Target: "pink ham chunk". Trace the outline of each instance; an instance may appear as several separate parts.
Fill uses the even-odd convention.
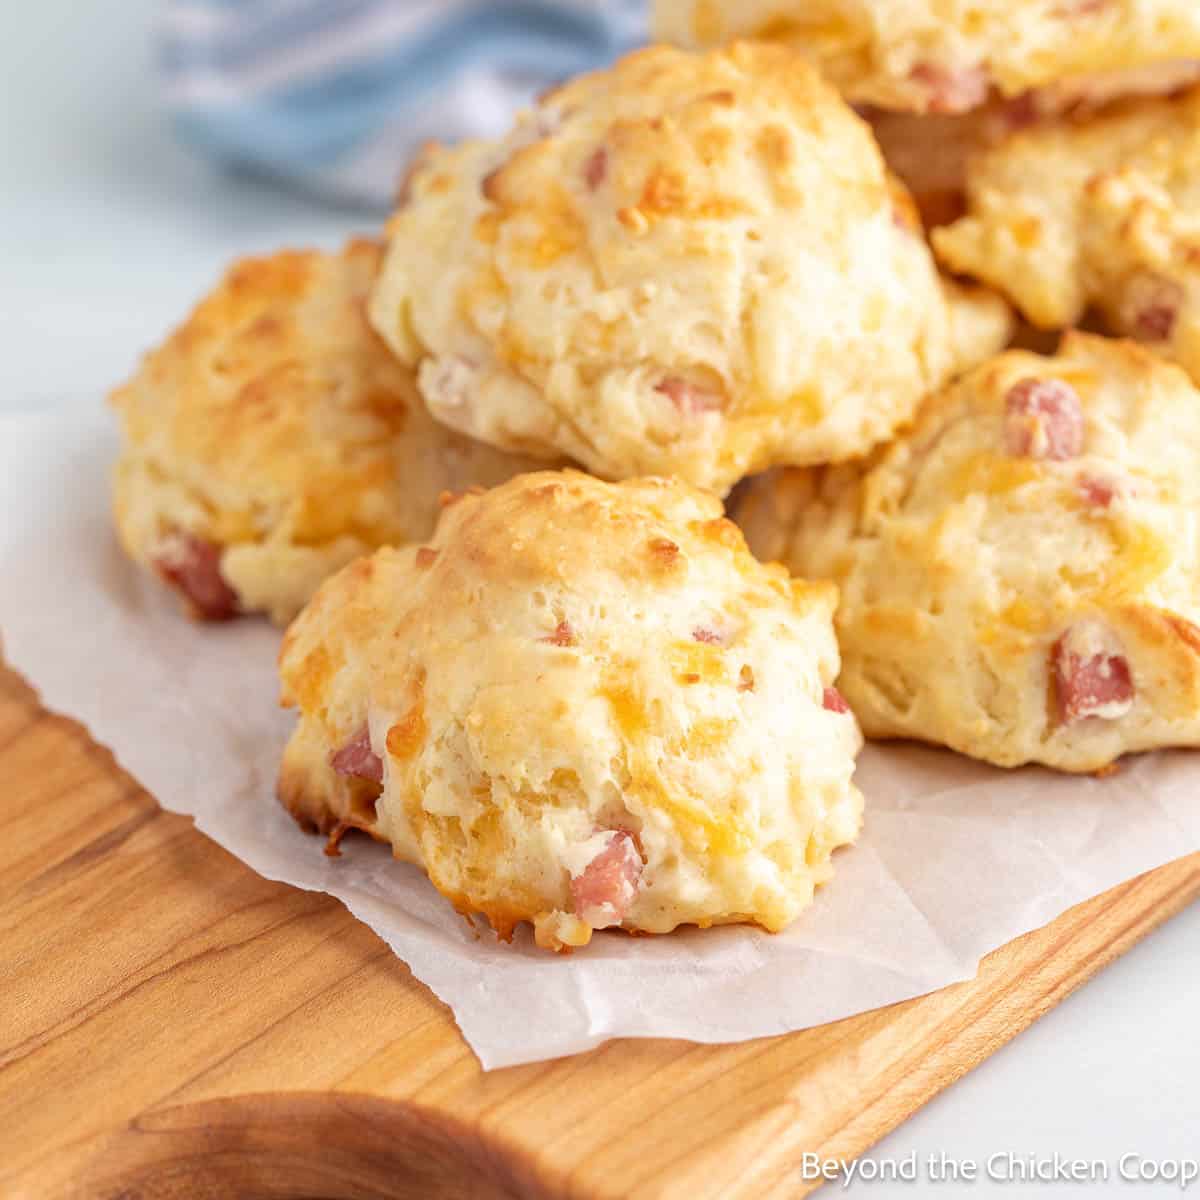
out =
[[[1175,307],[1167,303],[1158,303],[1150,305],[1138,312],[1133,322],[1133,331],[1140,340],[1153,343],[1168,341],[1172,336],[1178,313]]]
[[[580,874],[572,877],[570,887],[576,915],[594,929],[618,925],[625,919],[637,894],[643,863],[633,837],[627,832],[619,830],[613,833],[605,848],[592,859]]]
[[[238,615],[240,608],[236,594],[221,575],[220,564],[223,549],[220,545],[191,534],[174,532],[161,542],[154,557],[154,565],[160,576],[184,595],[195,617],[206,620],[227,620]]]
[[[1129,664],[1112,632],[1096,621],[1083,621],[1071,627],[1055,644],[1051,652],[1051,664],[1061,723],[1068,725],[1085,718],[1118,719],[1132,708],[1135,691]]]
[[[600,147],[593,152],[585,162],[583,170],[584,180],[589,191],[596,191],[603,183],[607,175],[608,165],[608,154],[604,147]]]
[[[1080,495],[1089,508],[1106,511],[1116,501],[1129,498],[1136,495],[1134,482],[1127,477],[1089,472],[1081,475],[1077,482],[1077,487]]]
[[[1006,394],[1005,441],[1007,452],[1013,456],[1062,461],[1077,457],[1083,449],[1084,433],[1084,418],[1078,395],[1070,385],[1060,380],[1027,378],[1013,385]]]
[[[1038,105],[1037,92],[1027,91],[1003,103],[998,114],[1005,131],[1014,131],[1025,128],[1037,123],[1041,115]]]
[[[573,647],[578,643],[578,636],[568,621],[560,620],[552,634],[537,639],[539,642],[559,647]]]
[[[1125,295],[1120,304],[1118,323],[1140,341],[1153,344],[1167,342],[1172,338],[1185,297],[1184,289],[1176,281],[1156,275],[1143,273],[1135,276],[1127,283]]]
[[[981,106],[988,98],[990,83],[986,69],[977,65],[960,68],[952,68],[930,63],[920,63],[910,71],[910,79],[920,86],[925,96],[925,110],[932,113],[962,113]]]
[[[843,714],[850,712],[850,707],[840,692],[834,687],[824,687],[822,704],[825,709],[834,713]]]
[[[356,736],[330,755],[330,764],[334,771],[341,775],[363,779],[377,783],[383,783],[383,764],[381,758],[372,749],[368,728],[364,726]]]
[[[718,393],[704,389],[678,376],[669,376],[662,379],[655,387],[655,391],[666,396],[682,415],[689,417],[720,410],[723,405],[723,397]]]

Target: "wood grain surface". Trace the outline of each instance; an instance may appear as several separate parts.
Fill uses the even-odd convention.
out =
[[[1119,887],[989,956],[974,982],[807,1032],[731,1046],[623,1040],[571,1059],[482,1073],[447,1012],[369,930],[331,899],[265,881],[194,830],[189,820],[165,813],[78,725],[44,711],[26,686],[0,666],[0,793],[6,834],[0,844],[0,1197],[208,1198],[562,1197],[801,1197],[800,1154],[854,1157],[1200,893],[1200,855],[1184,859]]]

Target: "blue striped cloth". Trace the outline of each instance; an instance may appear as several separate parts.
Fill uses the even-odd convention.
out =
[[[425,140],[497,135],[506,128],[514,112],[543,89],[571,75],[603,65],[646,39],[646,0],[170,0],[162,21],[159,58],[167,105],[180,136],[221,163],[268,172],[328,198],[386,208],[409,156]]]

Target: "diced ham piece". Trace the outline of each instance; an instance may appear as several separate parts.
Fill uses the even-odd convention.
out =
[[[1085,502],[1093,509],[1108,509],[1115,500],[1129,496],[1134,492],[1133,481],[1113,475],[1103,475],[1092,473],[1084,473],[1077,481],[1078,490]]]
[[[154,557],[154,564],[161,577],[185,595],[196,617],[208,620],[227,620],[239,614],[238,598],[219,571],[223,549],[220,545],[188,533],[172,533],[160,543]]]
[[[1171,303],[1152,303],[1138,312],[1133,323],[1133,330],[1139,339],[1149,342],[1161,342],[1169,340],[1173,332],[1178,313],[1176,308]]]
[[[697,642],[705,644],[721,644],[723,640],[722,636],[717,632],[709,628],[703,627],[696,627],[692,632],[692,638]]]
[[[595,150],[584,163],[583,173],[585,182],[589,191],[596,191],[603,183],[607,175],[608,163],[608,155],[604,146]]]
[[[615,831],[606,845],[579,874],[571,878],[570,887],[576,915],[593,928],[598,929],[621,924],[636,897],[643,864],[633,837],[626,831]]]
[[[850,713],[850,707],[840,692],[834,687],[824,687],[822,705],[828,711],[841,714]]]
[[[330,764],[334,771],[342,775],[364,779],[377,783],[383,783],[383,764],[381,758],[372,749],[368,728],[364,726],[357,735],[330,756]]]
[[[1128,280],[1118,311],[1117,322],[1121,328],[1145,343],[1159,343],[1167,341],[1172,337],[1185,298],[1183,288],[1175,281],[1152,273],[1144,272],[1133,276]]]
[[[683,416],[694,416],[721,409],[723,405],[723,397],[719,394],[702,388],[678,376],[667,376],[655,386],[655,391],[667,396]]]
[[[1082,452],[1084,437],[1084,418],[1078,395],[1070,385],[1060,380],[1027,378],[1013,384],[1006,396],[1005,442],[1008,453],[1014,456],[1063,461],[1077,456]]]
[[[978,107],[987,101],[990,84],[988,73],[984,67],[978,65],[955,69],[931,63],[922,63],[914,67],[910,73],[910,79],[921,87],[925,94],[926,110],[932,113],[962,113]]]
[[[1123,321],[1138,340],[1149,343],[1159,343],[1167,341],[1172,337],[1183,300],[1182,290],[1173,281],[1144,278],[1132,286],[1123,306]]]
[[[1087,620],[1072,626],[1054,645],[1051,652],[1051,662],[1060,719],[1065,726],[1085,718],[1117,719],[1129,711],[1133,703],[1135,691],[1129,664],[1112,632],[1097,621]]]
[[[1033,91],[1027,91],[1003,103],[999,113],[1005,130],[1010,131],[1026,128],[1036,123],[1041,115],[1038,104],[1037,94]]]
[[[538,639],[539,642],[561,647],[570,647],[577,644],[577,636],[572,626],[565,620],[561,620],[557,625],[553,633]]]

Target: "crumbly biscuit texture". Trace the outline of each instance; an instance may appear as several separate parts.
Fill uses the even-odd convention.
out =
[[[356,240],[339,253],[288,251],[238,262],[165,343],[147,356],[135,377],[112,395],[123,425],[124,445],[116,470],[115,511],[118,530],[127,552],[180,589],[196,616],[215,618],[262,610],[281,622],[290,619],[327,575],[380,544],[416,541],[432,532],[442,490],[497,483],[531,464],[453,433],[429,418],[410,372],[395,360],[365,321],[365,300],[382,256],[378,244]]]
[[[608,70],[584,76],[551,93],[500,142],[477,142],[425,154],[391,223],[389,256],[369,308],[376,327],[403,360],[418,369],[422,394],[439,421],[498,446],[542,455],[566,454],[608,479],[670,473],[723,494],[743,475],[771,464],[838,460],[865,452],[910,417],[921,396],[958,368],[951,312],[908,196],[888,173],[868,129],[802,59],[786,47],[741,44],[703,55],[658,46],[630,55]],[[994,324],[1007,322],[1003,307],[992,304]]]
[[[1107,329],[1133,338],[1182,366],[1200,381],[1200,88],[1172,98],[1129,101],[1092,120],[1054,122],[1010,137],[971,162],[968,171],[968,212],[961,219],[932,233],[935,249],[947,268],[978,278],[1006,293],[1034,325],[1049,329],[1075,325],[1092,309]]]
[[[910,432],[862,466],[778,473],[755,482],[737,514],[756,553],[837,582],[842,593],[837,624],[844,665],[839,685],[870,736],[921,738],[1006,767],[1034,761],[1068,771],[1097,771],[1127,752],[1200,744],[1200,444],[1200,395],[1182,371],[1133,344],[1072,333],[1054,358],[1009,351],[929,401]]]
[[[655,29],[660,39],[692,47],[712,46],[740,36],[783,42],[810,56],[848,99],[901,112],[960,112],[979,107],[993,91],[1008,96],[1062,82],[1172,65],[1172,60],[1200,58],[1200,7],[1189,0],[768,0],[656,0]]]
[[[483,913],[503,938],[521,921],[532,922],[538,944],[556,949],[586,944],[597,927],[663,933],[681,924],[752,922],[774,931],[792,922],[830,872],[832,850],[857,836],[862,799],[850,780],[861,735],[832,684],[839,665],[831,618],[837,595],[829,584],[806,584],[755,560],[716,499],[676,481],[649,479],[611,485],[575,472],[542,472],[452,502],[428,546],[381,550],[328,580],[288,632],[280,659],[284,698],[301,716],[282,761],[279,798],[304,825],[336,833],[357,826],[390,843],[397,857],[420,864],[435,885],[463,914]]]

